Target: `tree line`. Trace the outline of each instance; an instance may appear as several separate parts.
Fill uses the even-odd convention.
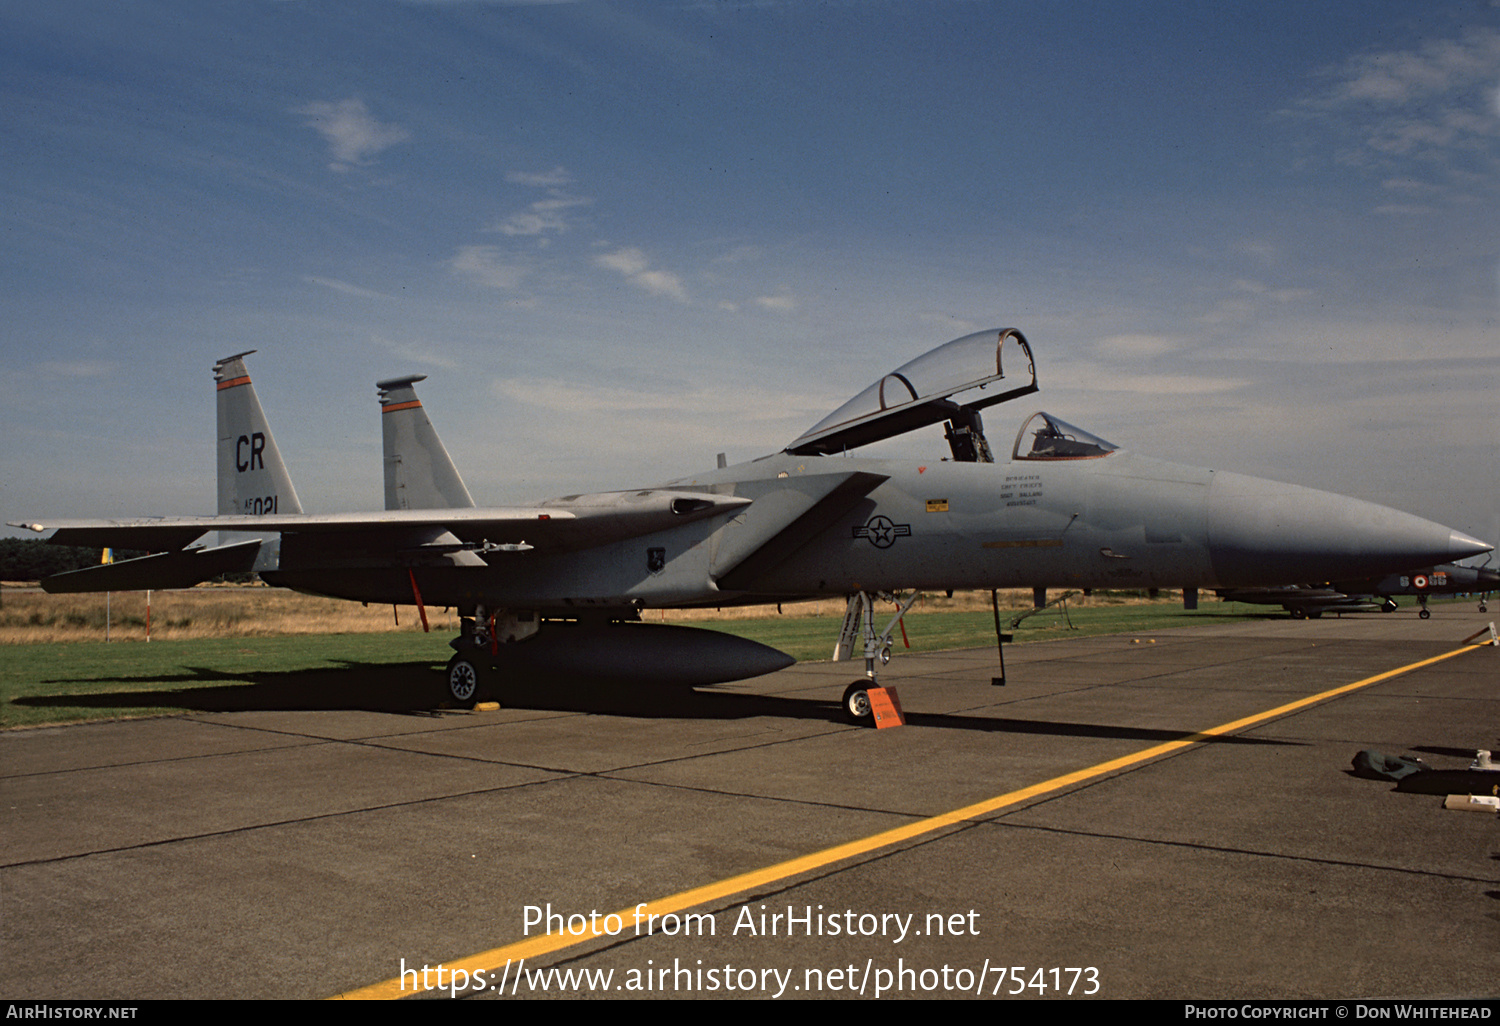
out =
[[[97,565],[101,562],[102,550],[95,548],[85,548],[49,544],[43,541],[13,538],[0,538],[0,579],[11,581],[35,581],[51,575]],[[115,550],[113,556],[118,561],[146,554],[138,551]]]

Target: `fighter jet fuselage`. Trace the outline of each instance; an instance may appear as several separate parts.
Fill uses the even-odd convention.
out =
[[[313,545],[283,544],[279,569],[263,573],[270,583],[361,601],[409,603],[413,577],[427,604],[535,609],[553,613],[760,602],[853,592],[1020,587],[1125,588],[1228,588],[1285,581],[1289,575],[1326,579],[1412,566],[1438,552],[1469,551],[1447,528],[1397,511],[1338,495],[1115,451],[1095,458],[1001,463],[921,462],[780,454],[629,494],[646,506],[667,496],[697,493],[751,501],[713,515],[582,550],[552,553],[523,527],[469,544],[508,542],[513,548],[491,550],[475,565],[443,565],[450,556],[439,549],[424,561],[420,546],[409,546],[407,566],[393,566],[362,538],[336,547],[325,534]],[[784,551],[756,557],[802,515],[814,518]],[[815,508],[843,486],[842,509]],[[372,566],[353,566],[367,550]]]
[[[568,495],[521,507],[477,508],[416,397],[414,375],[380,382],[387,510],[343,514],[304,514],[250,381],[241,353],[217,362],[219,513],[211,517],[25,523],[58,543],[147,549],[155,555],[61,575],[43,582],[51,592],[183,587],[234,570],[256,570],[268,583],[357,601],[458,607],[464,626],[448,676],[454,700],[471,699],[489,664],[565,667],[585,674],[662,672],[678,683],[704,683],[769,672],[790,658],[771,649],[704,631],[629,627],[643,609],[741,604],[837,594],[850,602],[839,653],[863,630],[867,677],[844,696],[851,717],[868,718],[865,690],[887,638],[871,628],[872,595],[932,590],[1060,587],[1150,589],[1225,589],[1395,574],[1484,552],[1490,546],[1430,521],[1345,496],[1138,456],[1044,412],[1022,425],[1007,460],[995,460],[979,411],[1038,392],[1030,346],[1015,328],[958,338],[885,375],[773,456],[637,490]],[[846,455],[862,446],[942,423],[952,457],[923,461],[883,460]],[[219,545],[193,544],[217,530]]]

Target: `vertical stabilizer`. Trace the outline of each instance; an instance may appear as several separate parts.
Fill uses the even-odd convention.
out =
[[[384,461],[385,504],[386,510],[417,509],[466,508],[476,505],[415,393],[413,384],[426,378],[423,374],[376,382],[381,406]]]
[[[302,513],[302,507],[280,455],[243,361],[252,350],[219,360],[213,367],[217,391],[218,483],[218,514],[242,515],[289,514]]]

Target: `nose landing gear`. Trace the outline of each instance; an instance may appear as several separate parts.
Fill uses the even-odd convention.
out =
[[[839,640],[834,652],[834,661],[851,659],[858,637],[862,642],[866,668],[864,678],[854,681],[845,689],[841,702],[845,718],[857,725],[873,725],[874,714],[868,693],[869,689],[878,687],[877,666],[888,664],[891,657],[892,633],[921,593],[915,591],[903,601],[899,601],[896,613],[878,636],[874,626],[873,593],[861,591],[850,596]],[[894,601],[896,596],[884,595]]]

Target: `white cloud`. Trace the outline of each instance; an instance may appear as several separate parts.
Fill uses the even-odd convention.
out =
[[[626,247],[595,258],[596,265],[620,273],[633,284],[651,294],[668,297],[684,304],[690,301],[685,287],[680,278],[671,272],[651,268],[650,263],[644,251],[636,247]]]
[[[791,313],[798,309],[799,304],[796,297],[783,293],[779,295],[758,297],[754,301],[760,308],[777,313]]]
[[[304,276],[302,280],[308,283],[318,285],[345,294],[366,298],[383,299],[388,297],[381,293],[350,284],[336,279],[332,279],[316,276]]]
[[[565,168],[559,166],[547,172],[513,172],[506,175],[506,181],[515,184],[538,187],[556,188],[571,184],[573,177]]]
[[[1121,373],[1115,363],[1069,360],[1061,362],[1049,369],[1049,378],[1065,383],[1051,390],[1065,395],[1075,394],[1102,398],[1110,394],[1194,396],[1217,395],[1238,391],[1250,383],[1248,379],[1218,374],[1173,373],[1167,374],[1144,373],[1140,374]]]
[[[1400,176],[1387,181],[1412,181],[1437,178],[1468,193],[1479,180],[1493,183],[1500,168],[1500,97],[1495,84],[1500,78],[1500,31],[1486,27],[1468,32],[1456,39],[1432,40],[1412,49],[1359,55],[1329,72],[1330,85],[1320,94],[1304,101],[1302,108],[1347,133],[1357,146],[1342,155],[1346,162],[1400,168]]]
[[[1170,336],[1136,333],[1114,335],[1100,339],[1095,345],[1096,351],[1107,358],[1129,360],[1136,360],[1159,356],[1181,348],[1183,342]]]
[[[1432,184],[1407,177],[1399,177],[1385,180],[1381,185],[1387,189],[1407,193],[1433,194],[1436,190]]]
[[[562,187],[572,183],[573,175],[564,168],[560,166],[544,172],[513,172],[506,175],[507,183],[548,190],[546,198],[533,202],[524,209],[490,226],[487,230],[514,237],[533,237],[545,244],[547,233],[563,233],[574,227],[567,213],[575,208],[589,205],[594,201],[590,198],[575,196],[562,191]]]
[[[651,294],[667,296],[682,302],[688,302],[688,297],[681,281],[676,275],[666,271],[650,270],[631,277],[633,282]]]
[[[449,267],[458,274],[482,286],[509,291],[517,290],[530,270],[525,264],[505,261],[498,247],[482,245],[463,246],[448,262]]]
[[[456,370],[462,365],[439,347],[424,340],[398,342],[379,335],[372,335],[371,341],[394,356],[404,360],[441,368],[447,370]]]
[[[541,237],[550,232],[564,233],[572,226],[565,215],[572,208],[589,205],[593,200],[586,198],[569,196],[553,189],[549,198],[532,203],[523,211],[517,213],[494,226],[493,230],[509,236]]]
[[[602,255],[595,260],[599,266],[614,270],[629,277],[643,272],[648,268],[649,264],[645,254],[641,249],[633,247],[627,247],[608,254]]]
[[[293,111],[307,117],[306,124],[321,133],[329,143],[335,162],[331,167],[336,170],[347,170],[349,166],[366,163],[377,154],[410,138],[410,133],[399,125],[377,122],[361,99],[351,98],[335,103],[317,100]]]
[[[1438,40],[1425,43],[1419,49],[1362,55],[1348,62],[1340,73],[1344,81],[1334,89],[1334,100],[1394,106],[1406,105],[1418,100],[1494,82],[1500,62],[1500,33],[1492,29],[1478,29],[1457,40]]]
[[[736,445],[770,451],[781,446],[822,416],[829,405],[828,396],[757,387],[740,381],[732,385],[696,384],[680,380],[647,390],[595,385],[586,381],[549,378],[511,378],[495,380],[490,389],[501,400],[564,414],[599,446],[633,448],[640,439],[734,437]],[[661,451],[659,441],[646,451]]]
[[[1273,243],[1258,239],[1243,239],[1231,245],[1231,252],[1252,258],[1260,264],[1266,266],[1272,266],[1278,263],[1281,257],[1277,248]]]
[[[1278,310],[1240,331],[1226,334],[1213,350],[1215,358],[1227,361],[1244,360],[1279,364],[1284,381],[1293,382],[1302,373],[1298,367],[1346,364],[1386,364],[1390,390],[1406,368],[1421,376],[1428,367],[1467,362],[1471,373],[1481,376],[1494,373],[1497,359],[1492,332],[1486,324],[1437,326],[1415,318],[1375,320],[1324,317],[1315,312],[1303,316]]]
[[[1263,282],[1252,279],[1236,279],[1230,285],[1231,292],[1244,293],[1267,298],[1282,303],[1297,301],[1313,295],[1312,290],[1304,288],[1287,288],[1273,289]]]

